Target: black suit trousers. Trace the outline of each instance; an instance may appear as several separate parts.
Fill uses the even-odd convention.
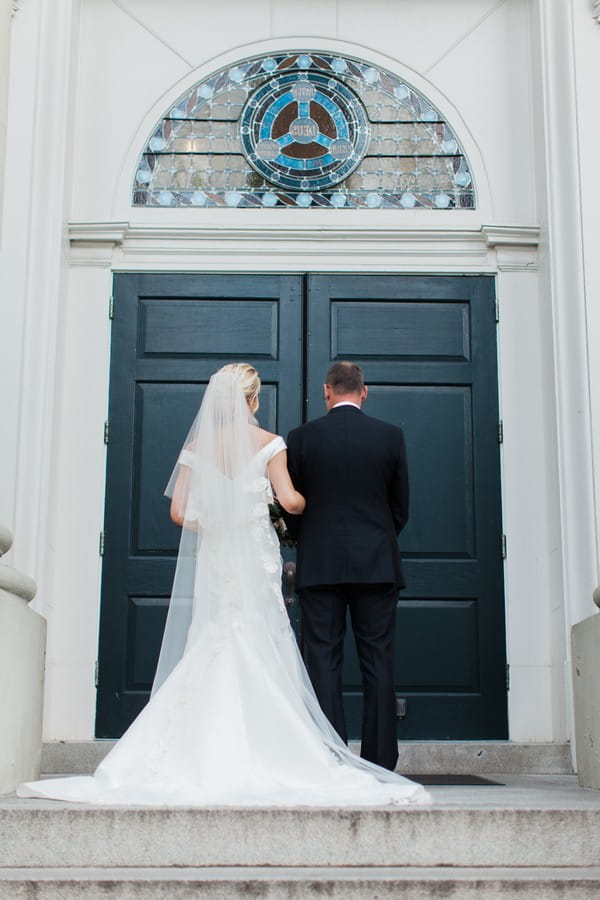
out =
[[[398,597],[398,586],[391,584],[366,584],[315,585],[300,590],[303,628],[302,632],[305,663],[319,702],[328,719],[343,740],[348,741],[342,698],[343,647],[346,628],[346,613],[349,608],[362,677],[364,700],[361,757],[393,771],[398,759],[394,673],[394,646],[396,609]]]

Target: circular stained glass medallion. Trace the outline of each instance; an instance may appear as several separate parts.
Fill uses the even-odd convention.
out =
[[[371,131],[366,110],[357,95],[345,84],[317,70],[282,74],[271,79],[250,95],[239,119],[240,138],[243,151],[250,165],[268,181],[281,188],[305,191],[323,190],[336,185],[357,168],[368,148]]]

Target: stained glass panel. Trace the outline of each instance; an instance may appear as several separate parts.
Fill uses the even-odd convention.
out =
[[[413,87],[386,70],[354,58],[310,51],[298,51],[251,58],[219,71],[193,87],[169,110],[152,134],[138,162],[132,198],[134,206],[308,207],[399,208],[475,208],[475,191],[468,161],[454,132],[435,107]]]

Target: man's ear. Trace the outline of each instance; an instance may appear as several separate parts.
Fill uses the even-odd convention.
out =
[[[368,389],[367,385],[364,385],[361,392],[361,402],[363,402],[367,399],[368,393]]]

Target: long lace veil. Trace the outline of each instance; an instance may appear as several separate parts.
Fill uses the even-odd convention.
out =
[[[253,569],[251,542],[248,537],[255,499],[247,476],[250,464],[258,449],[258,428],[249,408],[238,376],[230,371],[219,371],[211,377],[199,411],[189,432],[165,491],[173,500],[183,524],[172,592],[152,693],[156,692],[180,660],[193,635],[226,613],[224,607],[240,603],[251,588]]]

